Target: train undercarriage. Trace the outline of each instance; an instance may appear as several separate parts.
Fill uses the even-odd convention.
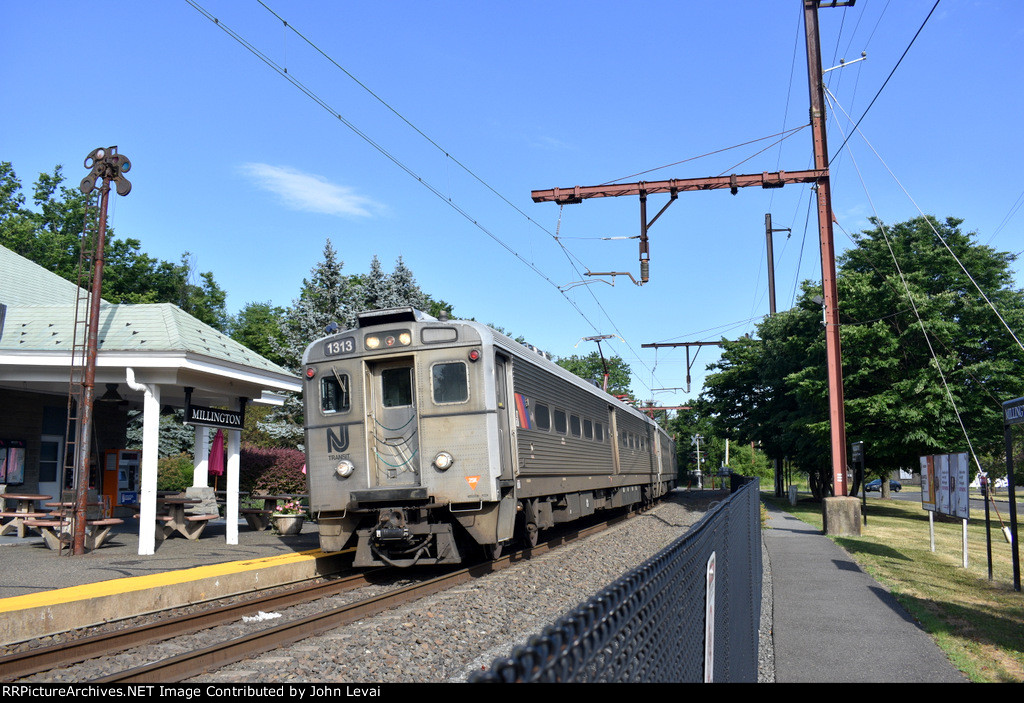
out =
[[[536,547],[543,530],[587,516],[601,510],[653,503],[673,486],[669,482],[650,485],[634,485],[611,489],[573,493],[516,500],[510,491],[498,502],[464,507],[437,504],[393,505],[351,512],[339,519],[324,515],[320,518],[321,546],[326,551],[339,551],[354,539],[356,550],[353,565],[357,567],[385,566],[406,567],[421,565],[459,564],[473,557],[497,558],[507,547]]]

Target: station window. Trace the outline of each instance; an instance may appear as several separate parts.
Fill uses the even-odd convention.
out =
[[[575,415],[570,415],[570,432],[572,436],[577,438],[581,437],[582,432],[581,429],[581,422],[580,417]]]
[[[381,371],[383,406],[388,407],[399,407],[412,405],[412,367],[387,368]]]
[[[436,404],[453,403],[459,403],[467,401],[469,396],[467,365],[463,362],[459,362],[436,363],[432,368],[433,399]]]
[[[593,430],[593,422],[588,419],[584,419],[583,424],[583,434],[584,438],[589,440],[593,439],[594,435]]]
[[[595,440],[600,443],[604,443],[604,428],[602,423],[598,422],[599,423],[595,423]]]
[[[350,405],[350,391],[349,378],[347,374],[336,374],[322,377],[320,382],[321,410],[325,414],[349,411]]]
[[[544,431],[549,431],[551,425],[548,406],[538,403],[534,406],[534,420],[535,418],[536,429]]]
[[[565,435],[567,432],[567,417],[565,411],[561,410],[555,409],[554,414],[554,426],[556,434]]]

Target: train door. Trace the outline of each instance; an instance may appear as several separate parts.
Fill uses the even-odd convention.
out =
[[[608,406],[609,419],[608,428],[609,426],[608,437],[612,449],[613,473],[618,474],[621,472],[619,438],[615,408],[612,406]]]
[[[508,380],[509,358],[501,354],[496,354],[495,362],[496,394],[498,417],[498,424],[501,470],[501,477],[508,479],[513,478],[512,441],[512,426],[510,420],[510,415],[508,399]]]
[[[403,487],[420,485],[420,476],[417,432],[418,428],[415,389],[415,369],[412,357],[367,364],[367,386],[370,390],[367,425],[371,461],[374,466],[374,484],[383,487]]]
[[[662,448],[660,438],[660,434],[657,429],[649,426],[648,430],[649,444],[652,452],[653,460],[653,470],[660,482],[663,471],[663,463]]]

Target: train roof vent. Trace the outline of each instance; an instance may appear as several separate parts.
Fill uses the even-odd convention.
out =
[[[357,323],[359,328],[407,322],[438,321],[433,316],[415,309],[410,306],[362,312],[357,314]]]

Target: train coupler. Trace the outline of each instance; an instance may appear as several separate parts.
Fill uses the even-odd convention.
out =
[[[359,567],[388,565],[399,567],[433,564],[457,564],[463,560],[458,550],[452,525],[448,523],[408,523],[403,510],[381,510],[376,526],[357,531],[358,541],[353,565]]]

